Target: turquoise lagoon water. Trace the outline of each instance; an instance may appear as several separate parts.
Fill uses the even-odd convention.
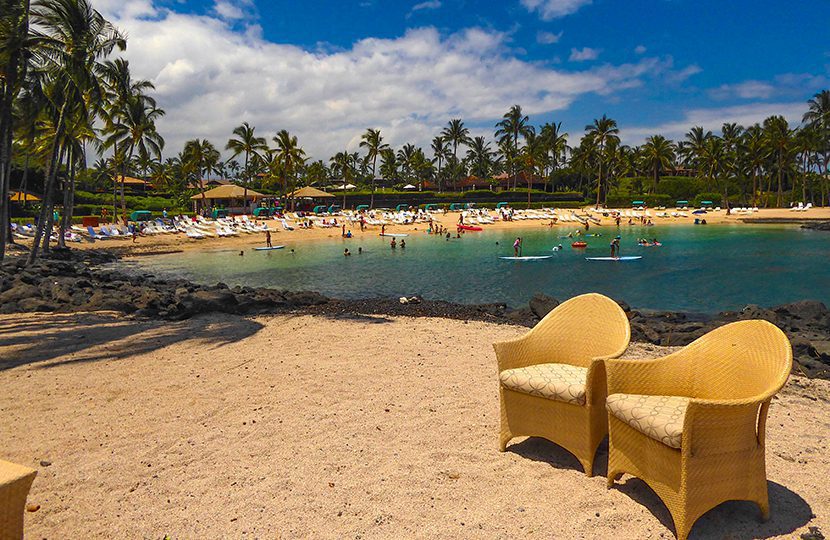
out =
[[[553,255],[551,259],[536,261],[504,261],[497,257],[511,254],[516,232],[488,230],[448,241],[419,231],[408,236],[406,250],[389,248],[388,240],[375,235],[332,242],[303,242],[301,234],[275,233],[274,243],[288,246],[283,250],[259,253],[248,248],[242,258],[237,250],[190,252],[139,258],[130,263],[159,276],[183,278],[198,282],[315,291],[338,298],[400,297],[413,295],[462,303],[504,302],[513,307],[523,305],[538,291],[562,299],[589,291],[605,293],[639,308],[707,312],[736,309],[752,303],[766,306],[813,298],[830,304],[830,234],[784,226],[687,226],[621,227],[622,255],[641,255],[643,259],[631,262],[586,262],[585,256],[607,256],[616,228],[596,227],[590,230],[604,235],[599,238],[586,238],[590,247],[579,250],[570,248],[571,239],[558,237],[569,229],[539,226],[522,231],[525,255]],[[638,247],[637,237],[658,237],[663,247]],[[560,242],[564,247],[559,253],[550,250]],[[343,257],[345,246],[353,252],[352,257]],[[360,245],[365,253],[356,254]]]

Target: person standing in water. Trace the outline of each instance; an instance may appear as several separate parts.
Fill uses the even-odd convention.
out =
[[[397,248],[396,247],[396,241],[394,237],[393,237],[390,243],[390,247],[393,249]]]
[[[406,245],[405,241],[403,238],[400,243],[400,245],[401,249],[405,249]]]
[[[514,252],[514,256],[518,257],[520,254],[522,245],[522,241],[521,237],[517,237],[513,244]]]
[[[270,230],[266,230],[266,243],[267,247],[271,248],[272,246],[272,242]]]

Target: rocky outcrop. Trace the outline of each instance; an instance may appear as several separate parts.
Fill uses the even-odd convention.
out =
[[[824,231],[830,231],[830,221],[819,221],[817,222],[811,222],[803,224],[800,228],[807,229],[817,230]]]

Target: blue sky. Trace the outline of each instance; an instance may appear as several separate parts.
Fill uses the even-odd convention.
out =
[[[340,149],[356,149],[357,138],[366,127],[380,127],[394,145],[410,140],[424,146],[451,116],[462,116],[477,134],[487,134],[499,115],[515,102],[524,106],[534,123],[558,121],[576,138],[591,120],[605,113],[619,121],[625,141],[634,144],[656,131],[676,138],[696,123],[716,131],[723,121],[754,122],[776,112],[796,123],[809,96],[830,85],[830,42],[826,25],[830,17],[830,1],[806,0],[788,4],[779,2],[664,0],[506,0],[489,2],[465,0],[390,1],[378,0],[320,0],[311,2],[239,0],[93,0],[94,4],[130,35],[127,57],[137,75],[157,82],[161,104],[169,111],[162,127],[173,150],[189,137],[207,137],[222,142],[233,127],[246,119],[267,136],[284,127],[295,133],[314,156],[323,158]]]

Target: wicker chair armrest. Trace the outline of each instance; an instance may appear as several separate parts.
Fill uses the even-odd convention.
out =
[[[727,454],[757,449],[765,444],[764,434],[769,398],[762,397],[757,399],[727,400],[713,400],[691,399],[686,410],[683,433],[683,448],[694,457]]]
[[[538,362],[534,350],[530,345],[530,340],[534,338],[530,332],[521,337],[513,340],[511,340],[493,343],[496,355],[498,368],[499,373],[507,369],[513,369],[527,366]]]
[[[608,394],[607,389],[607,385],[606,362],[610,359],[616,357],[616,355],[611,356],[593,358],[589,366],[586,379],[586,403],[591,404],[595,406],[604,407],[606,398]]]

